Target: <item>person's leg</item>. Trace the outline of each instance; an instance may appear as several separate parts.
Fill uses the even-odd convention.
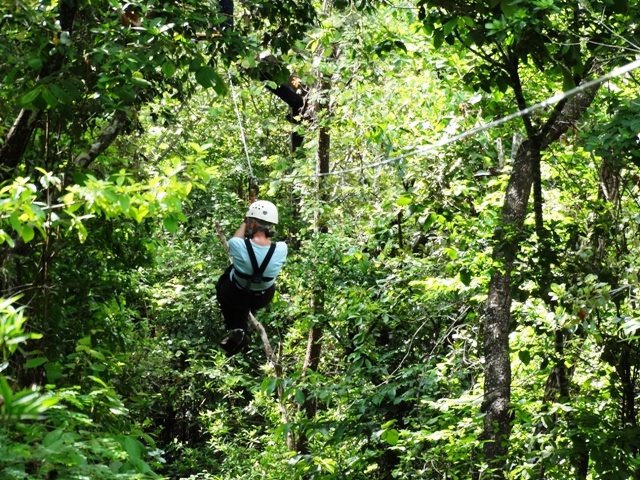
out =
[[[246,330],[248,327],[248,313],[250,309],[249,301],[247,301],[245,292],[241,290],[229,279],[228,271],[220,277],[216,285],[216,297],[220,306],[224,321],[227,330],[240,328]]]
[[[245,292],[234,285],[230,279],[226,271],[216,285],[216,296],[224,319],[225,327],[228,332],[226,337],[222,340],[221,345],[229,357],[248,346],[250,339],[248,319],[250,309],[250,305]]]
[[[220,307],[223,317],[226,330],[238,329],[247,330],[249,329],[248,317],[250,309],[249,306],[238,308],[236,304],[223,300],[224,301],[219,301]],[[246,299],[244,301],[246,304]]]
[[[268,289],[261,292],[250,292],[250,300],[249,304],[251,312],[255,313],[258,310],[265,308],[272,300],[274,296],[275,290],[275,286],[273,285]]]

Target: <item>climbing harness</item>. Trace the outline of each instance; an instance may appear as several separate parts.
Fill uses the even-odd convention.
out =
[[[259,267],[258,265],[254,250],[249,239],[245,239],[245,243],[252,266],[253,274],[246,274],[234,269],[234,278],[237,276],[247,281],[245,286],[243,288],[237,281],[236,283],[238,286],[246,290],[250,290],[251,284],[256,284],[264,282],[269,282],[275,279],[272,277],[264,277],[263,274],[275,251],[276,247],[276,243],[271,243],[270,247],[261,265]]]

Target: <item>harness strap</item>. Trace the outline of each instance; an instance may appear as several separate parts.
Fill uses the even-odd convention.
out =
[[[275,243],[271,243],[270,247],[261,265],[259,267],[258,265],[254,250],[249,239],[245,239],[245,243],[252,266],[253,273],[249,275],[242,273],[235,269],[235,274],[244,279],[249,279],[251,284],[252,283],[268,282],[273,280],[273,277],[264,277],[263,274],[275,251],[276,245]],[[246,288],[248,288],[248,284]]]

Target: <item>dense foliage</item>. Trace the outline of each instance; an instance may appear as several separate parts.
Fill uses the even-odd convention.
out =
[[[26,0],[3,6],[0,78],[0,274],[0,478],[187,479],[640,478],[638,289],[639,88],[633,71],[503,123],[496,120],[610,72],[636,58],[639,13],[633,2],[585,1],[579,10],[565,0],[381,3],[260,1]],[[278,239],[288,241],[290,252],[273,304],[259,315],[276,357],[269,359],[257,334],[248,353],[228,358],[218,349],[224,331],[213,289],[228,260],[218,232],[230,236],[244,217],[251,189],[280,206]]]

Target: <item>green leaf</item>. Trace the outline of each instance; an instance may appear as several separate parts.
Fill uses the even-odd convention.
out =
[[[4,376],[0,375],[0,396],[3,400],[1,407],[7,408],[11,404],[13,396],[12,392]],[[4,409],[0,408],[0,412]]]
[[[194,57],[189,64],[189,71],[193,72],[197,72],[200,68],[201,67],[203,62],[202,58],[198,57]]]
[[[42,61],[41,59],[36,57],[37,58],[29,58],[28,63],[29,67],[35,71],[39,71],[42,67]]]
[[[144,205],[142,205],[138,208],[131,206],[129,213],[133,219],[137,221],[139,223],[146,217],[149,212],[148,206]]]
[[[386,430],[382,433],[381,438],[389,444],[389,445],[394,446],[398,443],[399,437],[399,432],[395,429],[389,429],[387,430]]]
[[[450,260],[456,260],[458,257],[458,251],[454,248],[445,248],[444,250],[444,254],[448,256]]]
[[[166,62],[162,64],[161,69],[161,70],[164,75],[164,76],[168,78],[173,76],[174,75],[176,70],[175,65],[171,62]]]
[[[531,359],[531,355],[529,350],[522,350],[518,351],[518,356],[520,360],[523,364],[527,365],[530,363]]]
[[[460,270],[459,275],[460,280],[465,286],[469,286],[471,282],[472,276],[470,270],[466,268],[464,268]]]
[[[31,226],[27,225],[24,225],[19,233],[20,233],[21,236],[24,242],[27,243],[31,241],[34,238],[35,234],[34,230]]]
[[[518,8],[516,2],[513,1],[515,0],[502,0],[500,3],[501,10],[503,14],[507,17],[509,17],[513,15],[517,12]]]
[[[163,224],[166,229],[171,233],[175,233],[178,227],[178,220],[173,216],[168,216],[170,217],[165,217],[163,220]]]
[[[88,352],[90,356],[97,359],[101,361],[103,361],[106,359],[104,355],[101,352],[91,349],[90,348]]]
[[[411,204],[413,200],[412,199],[411,197],[406,195],[402,195],[396,200],[396,204],[399,206],[405,206]]]
[[[22,235],[22,230],[23,226],[19,219],[19,215],[17,211],[14,211],[9,218],[10,223],[12,227],[18,234]]]
[[[148,473],[152,471],[150,467],[147,463],[142,460],[139,459],[131,462],[139,472],[144,474]]]
[[[41,94],[41,87],[39,86],[24,95],[20,98],[20,101],[21,105],[26,107],[29,106],[36,101]]]
[[[432,212],[422,219],[424,220],[423,228],[426,229],[430,228],[437,219],[437,215],[433,212]]]
[[[152,86],[152,83],[142,77],[133,75],[131,78],[131,83],[139,86],[146,87]]]
[[[72,77],[68,79],[61,79],[60,82],[61,86],[69,97],[69,98],[74,99],[80,97],[82,94],[78,87],[76,83],[76,79]]]
[[[53,83],[48,86],[48,90],[57,98],[60,103],[65,104],[70,104],[72,101],[71,97],[67,93],[62,87],[57,84]]]
[[[267,394],[270,394],[274,392],[276,388],[278,382],[277,378],[271,377],[269,378],[265,378],[262,383],[261,388],[262,391]]]
[[[132,437],[125,437],[124,442],[124,447],[128,454],[132,462],[137,462],[141,460],[141,456],[143,449],[143,445],[139,441]]]
[[[43,100],[44,99],[48,106],[54,108],[59,102],[58,98],[55,95],[50,89],[46,88],[45,87],[42,91]]]
[[[58,40],[61,45],[71,45],[73,42],[70,35],[68,31],[62,31],[59,35]]]
[[[443,28],[444,34],[445,36],[449,36],[458,23],[458,19],[457,18],[453,18],[446,23]]]
[[[336,468],[336,464],[335,460],[327,458],[318,457],[314,457],[314,462],[321,466],[324,469],[328,472],[332,474],[334,473]]]
[[[563,90],[566,91],[570,90],[576,87],[575,81],[574,80],[572,76],[568,73],[566,73],[563,78]]]
[[[622,330],[628,335],[633,334],[639,329],[640,329],[640,320],[634,319],[632,319],[628,321],[621,325]]]
[[[220,95],[224,95],[227,91],[227,87],[222,79],[217,73],[214,68],[208,66],[204,66],[197,70],[195,74],[195,78],[199,84],[206,88],[213,88],[215,92]]]
[[[51,383],[53,383],[64,376],[62,372],[62,367],[58,364],[50,362],[43,365],[47,376],[47,380]]]
[[[48,361],[48,359],[44,357],[36,357],[38,358],[33,358],[27,361],[25,365],[25,368],[29,369],[31,368],[35,368],[44,364]]]
[[[105,388],[108,388],[107,384],[101,379],[98,377],[92,376],[87,377],[89,378],[100,385]]]
[[[295,393],[295,397],[296,401],[299,405],[303,405],[305,401],[305,396],[301,389],[296,389]]]
[[[15,248],[15,243],[13,239],[5,230],[1,229],[0,230],[0,244],[7,242],[7,243],[11,248]]]
[[[42,445],[46,448],[51,448],[54,444],[58,444],[62,439],[63,433],[64,433],[62,429],[57,429],[50,432],[43,438]]]

